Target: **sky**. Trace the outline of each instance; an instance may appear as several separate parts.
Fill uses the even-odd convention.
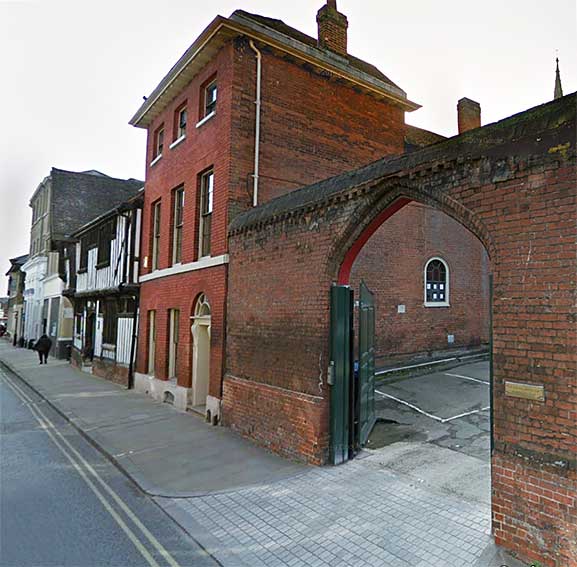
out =
[[[3,134],[0,138],[0,271],[7,272],[10,258],[28,253],[31,210],[28,205],[30,197],[52,167],[75,171],[98,170],[114,177],[144,179],[146,132],[128,125],[128,120],[184,51],[216,15],[228,16],[237,8],[282,20],[316,38],[316,14],[324,0],[157,0],[0,0],[0,114]],[[378,67],[423,108],[406,115],[406,122],[449,136],[457,133],[456,101],[465,96],[481,103],[484,125],[553,99],[555,56],[559,54],[564,94],[577,91],[577,9],[575,0],[413,0],[404,3],[391,0],[338,0],[338,9],[349,17],[348,51]],[[0,273],[0,296],[6,292]]]

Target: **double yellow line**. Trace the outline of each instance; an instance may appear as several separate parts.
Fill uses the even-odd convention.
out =
[[[160,565],[125,519],[129,519],[143,540],[147,541],[166,562],[172,567],[180,567],[173,557],[137,517],[121,498],[100,476],[94,469],[57,429],[55,425],[36,404],[32,398],[0,369],[2,380],[14,393],[18,398],[26,404],[34,417],[61,452],[70,462],[104,507],[151,567],[160,567]],[[114,503],[119,511],[114,508]]]

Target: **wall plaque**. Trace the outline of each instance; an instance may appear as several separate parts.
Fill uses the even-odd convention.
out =
[[[543,402],[545,400],[544,385],[539,385],[529,384],[505,381],[505,392],[506,396],[519,398]]]

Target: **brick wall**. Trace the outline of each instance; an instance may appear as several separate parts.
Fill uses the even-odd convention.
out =
[[[419,204],[411,204],[400,211],[382,225],[362,249],[353,266],[350,283],[357,295],[361,279],[375,293],[376,309],[376,353],[378,357],[409,355],[458,347],[473,347],[489,343],[489,261],[482,244],[471,232],[442,212]],[[431,257],[442,257],[449,266],[449,307],[424,307],[424,267]],[[398,313],[398,305],[405,305],[405,313]],[[454,344],[448,344],[448,335],[454,335]]]
[[[150,310],[156,310],[156,341],[155,378],[166,380],[168,375],[169,309],[179,309],[180,318],[176,373],[178,385],[191,388],[192,340],[190,316],[194,313],[196,301],[201,293],[205,293],[211,307],[211,341],[209,394],[217,398],[221,398],[221,379],[223,371],[224,344],[225,332],[224,327],[226,299],[227,266],[219,266],[189,273],[159,279],[142,286],[140,300],[139,341],[137,357],[137,372],[148,373],[148,323]]]
[[[97,376],[126,387],[128,386],[128,367],[123,365],[116,364],[115,362],[96,357],[91,361],[87,361],[88,365],[92,367],[92,373]],[[85,366],[83,358],[80,352],[74,347],[72,347],[70,361],[72,365],[80,370]]]
[[[262,94],[259,204],[284,193],[371,162],[387,154],[401,154],[404,150],[404,112],[392,105],[342,83],[328,73],[299,63],[261,44],[256,45],[262,52]],[[256,69],[255,54],[243,39],[235,42],[234,59],[234,93],[232,116],[232,140],[230,221],[240,212],[250,207],[252,196],[252,175],[253,169],[256,84]]]
[[[104,359],[94,358],[92,362],[92,370],[94,375],[126,387],[128,386],[128,366],[119,365],[111,361]]]
[[[322,449],[327,443],[325,424],[328,408],[323,398],[263,384],[257,384],[228,375],[224,382],[223,399],[224,423],[245,436],[251,438],[264,447],[292,460],[317,464],[323,464],[325,457]]]
[[[186,86],[181,95],[177,96],[163,113],[155,119],[148,130],[147,159],[142,235],[142,257],[148,256],[148,267],[141,266],[141,274],[148,274],[151,270],[151,242],[152,204],[161,200],[161,227],[159,268],[169,268],[172,263],[172,190],[184,185],[182,264],[194,261],[198,258],[198,230],[199,204],[198,191],[199,175],[209,167],[214,166],[214,188],[212,221],[211,256],[217,256],[226,252],[227,206],[227,194],[229,183],[229,161],[232,89],[232,50],[229,46],[223,48],[206,68]],[[194,127],[204,115],[199,111],[202,105],[203,87],[212,76],[218,80],[218,98],[216,115],[198,128]],[[172,128],[176,112],[186,100],[188,120],[185,140],[171,150],[168,145],[176,138]],[[165,130],[164,156],[153,166],[149,166],[153,159],[154,134],[163,123]]]
[[[497,496],[493,503],[493,530],[497,545],[504,545],[513,552],[529,561],[539,561],[544,567],[574,567],[577,563],[577,475],[576,471],[559,471],[550,466],[535,464],[528,458],[511,457],[497,453],[494,457],[492,465],[492,481],[493,491]]]

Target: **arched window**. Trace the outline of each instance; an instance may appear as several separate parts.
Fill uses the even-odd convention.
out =
[[[432,307],[449,306],[449,270],[445,261],[440,258],[436,257],[430,259],[427,263],[425,269],[425,305]]]

